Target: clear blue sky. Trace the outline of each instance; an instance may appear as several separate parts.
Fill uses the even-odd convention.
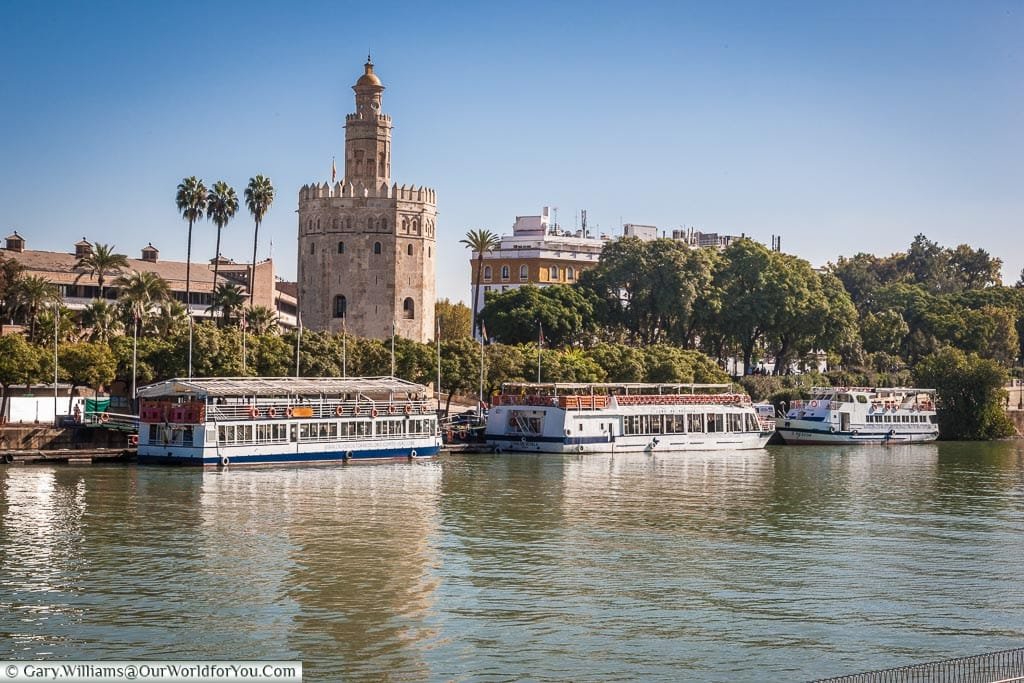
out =
[[[297,192],[302,183],[329,180],[331,156],[342,157],[345,114],[353,110],[353,85],[369,48],[385,85],[384,110],[394,118],[393,177],[399,183],[431,185],[439,194],[438,296],[469,300],[468,255],[457,242],[470,227],[508,232],[516,214],[537,214],[543,205],[558,206],[561,224],[571,226],[578,209],[588,209],[589,223],[614,234],[622,221],[750,235],[765,242],[781,233],[785,250],[819,264],[861,251],[885,254],[903,250],[919,231],[948,246],[966,242],[1004,259],[1004,280],[1016,281],[1024,256],[1024,2],[819,2],[683,3],[638,2],[386,3],[305,2],[299,3],[5,3],[0,11],[0,231],[18,230],[34,249],[68,250],[82,235],[134,256],[150,239],[164,258],[184,259],[186,229],[173,204],[176,185],[186,175],[229,182],[239,192],[256,172],[271,175],[279,193],[261,232],[261,258],[272,252],[282,276],[294,278]],[[225,228],[223,253],[242,262],[250,255],[252,222],[246,213]],[[195,229],[194,259],[212,258],[214,227],[206,221]]]

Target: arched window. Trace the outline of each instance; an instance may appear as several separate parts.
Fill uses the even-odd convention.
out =
[[[575,278],[575,272],[573,267],[567,267],[566,272],[566,279],[572,282]]]
[[[368,217],[367,222],[367,229],[372,230],[374,227],[374,221],[373,217]]]
[[[382,231],[387,230],[388,226],[388,223],[387,218],[382,218],[380,222],[380,226]]]
[[[334,311],[333,318],[346,318],[347,312],[347,298],[343,295],[337,295],[334,299]]]
[[[412,244],[408,244],[410,245],[407,245],[407,255],[412,257],[413,253],[413,248]]]
[[[432,256],[432,251],[431,247],[428,247],[428,258],[431,258]]]
[[[551,266],[549,270],[549,280],[558,280],[558,266]]]
[[[337,245],[337,253],[341,254],[345,253],[345,245],[344,241],[339,241]]]
[[[316,221],[316,226],[317,230],[320,230],[320,221],[319,217]]]
[[[378,255],[382,253],[382,247],[381,242],[375,242],[373,246],[373,254]]]
[[[313,221],[311,217],[307,222],[307,228],[310,230],[312,230],[313,226]]]
[[[403,302],[403,317],[406,319],[415,319],[415,306],[414,302],[412,298],[407,297]]]
[[[310,245],[310,253],[311,255],[315,254],[315,243],[311,242]]]
[[[508,280],[510,276],[510,270],[508,266],[504,265],[501,269],[501,276],[502,280]]]
[[[492,278],[492,267],[488,265],[483,268],[483,279],[486,281],[490,281]]]
[[[519,277],[521,281],[526,281],[528,278],[528,266],[524,264],[520,266]]]

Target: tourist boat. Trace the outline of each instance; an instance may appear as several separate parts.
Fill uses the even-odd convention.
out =
[[[934,441],[939,435],[934,402],[935,390],[914,388],[814,387],[810,400],[793,400],[784,415],[776,420],[777,431],[786,444],[914,443]]]
[[[423,386],[393,377],[310,378],[227,378],[173,379],[141,388],[138,393],[140,401],[138,455],[139,462],[215,466],[246,464],[350,462],[387,459],[426,458],[438,454],[441,445],[437,417]]]
[[[774,421],[759,419],[747,395],[727,392],[731,385],[721,384],[555,383],[543,384],[508,383],[502,386],[501,393],[495,396],[488,415],[485,443],[495,450],[558,453],[657,452],[762,449],[774,431]]]

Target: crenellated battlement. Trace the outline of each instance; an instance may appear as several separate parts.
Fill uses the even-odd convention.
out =
[[[343,180],[331,185],[326,182],[303,185],[299,190],[299,202],[317,199],[336,198],[374,198],[393,199],[401,201],[410,201],[436,205],[436,191],[425,186],[403,185],[382,183],[377,186],[366,186],[360,179],[354,182]]]
[[[357,113],[351,113],[346,115],[346,123],[355,122],[364,122],[372,120],[376,121],[378,123],[388,124],[390,127],[392,119],[390,115],[386,114],[378,114],[372,119],[361,114]]]

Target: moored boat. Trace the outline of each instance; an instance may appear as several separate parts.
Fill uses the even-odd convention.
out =
[[[793,400],[784,416],[776,419],[777,431],[786,444],[852,444],[916,443],[934,441],[939,435],[935,409],[935,390],[915,388],[815,387],[809,400]]]
[[[502,386],[489,411],[485,436],[486,444],[496,450],[557,453],[618,452],[657,452],[756,449],[762,448],[774,432],[774,421],[759,419],[747,395],[728,392],[730,385],[719,384],[563,383],[532,384],[510,383]]]
[[[139,389],[140,405],[138,457],[140,463],[204,465],[341,462],[432,457],[439,452],[441,444],[436,414],[422,385],[391,377],[309,378],[240,378],[172,379]]]

